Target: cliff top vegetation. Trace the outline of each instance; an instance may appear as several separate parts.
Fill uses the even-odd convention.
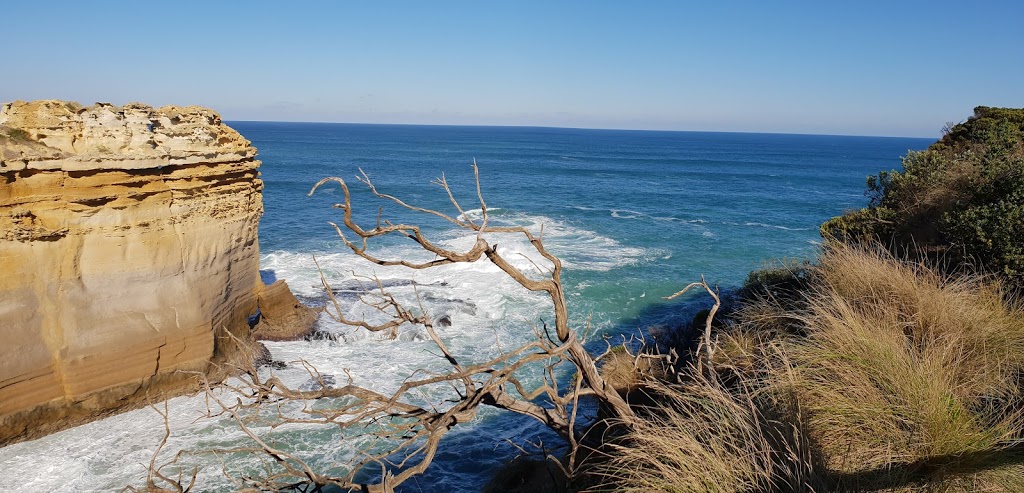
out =
[[[822,227],[823,235],[852,243],[879,242],[897,254],[924,258],[948,272],[977,270],[1003,276],[1015,290],[1024,287],[1024,222],[1024,109],[994,108],[979,106],[967,121],[947,127],[943,137],[924,151],[908,153],[902,160],[903,170],[884,171],[867,179],[867,193],[872,200],[867,208],[850,212],[826,222]]]

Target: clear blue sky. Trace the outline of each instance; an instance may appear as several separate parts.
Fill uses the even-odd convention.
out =
[[[206,105],[218,110],[227,120],[257,120],[514,125],[886,135],[936,137],[945,122],[965,119],[976,105],[1024,107],[1024,1],[1007,1],[705,2],[661,1],[520,1],[293,2],[135,1],[126,2],[44,1],[7,2],[2,6],[4,50],[0,63],[0,100],[54,98],[91,102]]]

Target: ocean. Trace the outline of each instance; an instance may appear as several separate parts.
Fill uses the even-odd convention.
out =
[[[865,176],[900,166],[900,155],[930,145],[931,139],[772,134],[596,130],[548,128],[229,122],[258,148],[263,167],[265,213],[260,226],[261,272],[266,282],[284,278],[303,303],[321,304],[326,301],[314,255],[330,284],[341,294],[346,316],[380,321],[381,314],[354,301],[369,275],[379,278],[401,299],[414,302],[413,282],[427,311],[453,321],[441,334],[459,357],[477,361],[532,337],[532,327],[551,315],[544,298],[525,291],[484,260],[427,271],[375,267],[346,251],[328,221],[340,222],[340,190],[331,184],[309,197],[310,186],[325,176],[339,176],[351,185],[355,219],[370,228],[379,213],[398,222],[422,223],[432,239],[449,248],[469,248],[474,236],[447,223],[409,213],[374,199],[354,178],[362,169],[380,192],[394,195],[414,205],[457,215],[444,190],[431,182],[443,175],[468,216],[480,215],[471,163],[478,163],[481,188],[492,224],[524,226],[540,234],[549,250],[562,259],[571,320],[577,329],[590,325],[592,342],[682,324],[711,302],[700,295],[667,303],[663,298],[702,276],[725,291],[737,288],[749,272],[774,259],[814,258],[819,241],[818,224],[844,211],[865,206]],[[151,409],[140,409],[0,450],[0,490],[115,490],[144,483],[146,466],[163,433],[162,419]],[[350,373],[357,383],[382,391],[393,390],[416,369],[443,369],[445,365],[418,329],[404,326],[395,339],[340,325],[324,316],[319,327],[337,340],[266,343],[275,359],[293,363],[276,373],[297,387],[309,384],[300,359],[339,379]],[[521,451],[541,441],[549,451],[557,440],[533,421],[489,410],[448,437],[430,470],[401,491],[478,491],[495,468]],[[244,436],[229,420],[201,419],[202,399],[183,397],[170,400],[172,434],[166,450],[200,451],[246,443]],[[331,430],[288,427],[272,432],[273,438],[322,468],[352,456],[357,446],[373,446],[365,437],[341,437]],[[182,462],[201,466],[199,490],[236,489],[239,485],[226,476],[259,467],[252,459],[189,453]],[[524,269],[544,270],[522,237],[497,240],[503,253]],[[425,258],[410,241],[389,240],[372,247],[382,257]],[[527,380],[539,381],[540,374],[527,374]],[[423,399],[442,400],[440,392]]]

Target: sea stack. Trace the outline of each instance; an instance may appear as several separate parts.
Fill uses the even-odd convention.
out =
[[[0,444],[40,435],[193,387],[196,372],[206,373],[237,351],[228,332],[248,341],[250,317],[257,313],[257,297],[261,291],[257,231],[262,209],[262,183],[255,148],[211,110],[199,107],[153,107],[133,103],[121,107],[100,103],[86,108],[71,102],[50,100],[4,104],[0,110]]]

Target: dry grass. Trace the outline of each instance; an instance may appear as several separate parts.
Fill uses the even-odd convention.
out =
[[[927,269],[875,251],[836,246],[824,254],[802,301],[783,303],[766,298],[746,306],[737,325],[717,337],[713,372],[667,391],[650,420],[638,428],[621,447],[610,474],[624,491],[728,491],[732,492],[812,490],[823,491],[1024,491],[1024,426],[1021,383],[1024,372],[1024,317],[1019,307],[1006,302],[998,285],[979,278],[946,279]]]
[[[607,491],[642,492],[659,491],[676,492],[814,491],[802,481],[807,474],[799,469],[810,461],[802,460],[800,440],[790,440],[800,434],[781,423],[770,419],[763,413],[752,394],[727,388],[715,377],[706,378],[697,376],[695,380],[681,385],[657,385],[652,390],[658,393],[660,404],[649,411],[646,417],[621,443],[614,445],[610,461],[602,466]]]
[[[974,471],[984,467],[974,459],[991,460],[991,453],[1013,446],[1021,438],[1020,375],[1024,365],[1024,321],[1019,310],[1006,305],[998,288],[977,279],[946,280],[924,268],[903,262],[882,253],[838,246],[822,257],[817,280],[801,319],[808,336],[788,340],[784,349],[792,363],[778,370],[773,385],[792,389],[807,413],[809,434],[827,459],[829,469],[850,478],[853,488],[880,481],[886,484],[905,482],[948,483],[947,478],[966,475],[985,483]]]
[[[635,354],[624,346],[620,345],[611,348],[600,360],[599,373],[606,382],[619,393],[625,395],[640,390],[649,382],[667,378],[667,371],[665,362],[659,358],[652,357],[641,352]]]

